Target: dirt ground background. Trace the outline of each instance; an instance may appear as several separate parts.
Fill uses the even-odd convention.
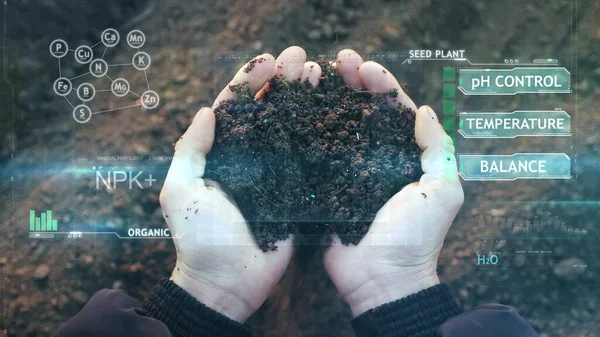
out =
[[[336,48],[353,48],[363,55],[378,57],[404,82],[417,105],[428,104],[441,113],[441,65],[431,61],[405,68],[391,55],[415,48],[462,48],[471,62],[501,62],[505,59],[557,58],[571,72],[574,94],[458,99],[459,108],[510,111],[520,108],[563,108],[573,116],[574,136],[568,139],[520,139],[501,141],[457,141],[458,152],[498,153],[529,152],[566,152],[573,157],[573,179],[566,181],[522,181],[498,183],[463,183],[467,199],[448,236],[440,258],[439,276],[450,284],[462,309],[468,310],[482,303],[499,302],[514,306],[544,337],[600,336],[600,311],[598,249],[600,206],[599,174],[600,38],[600,2],[596,0],[469,1],[421,0],[402,1],[316,0],[285,1],[281,0],[200,2],[186,1],[80,1],[76,2],[9,0],[4,5],[3,81],[0,85],[0,130],[4,136],[1,148],[0,270],[3,274],[0,295],[3,301],[1,326],[9,336],[47,336],[83,306],[92,294],[101,288],[120,288],[141,299],[159,278],[169,275],[176,257],[170,240],[121,240],[109,235],[84,236],[80,239],[29,240],[27,220],[30,209],[50,209],[59,216],[60,228],[110,230],[144,227],[164,227],[158,197],[175,141],[185,129],[196,111],[211,101],[245,60],[264,51],[276,54],[291,44],[303,46],[311,57],[334,54]],[[148,74],[149,84],[161,97],[161,105],[155,110],[130,109],[96,114],[85,126],[74,122],[69,104],[52,93],[51,85],[58,75],[57,61],[48,54],[48,44],[58,37],[73,45],[97,43],[101,31],[112,26],[121,32],[121,46],[108,51],[105,58],[109,64],[127,63],[133,54],[123,41],[128,30],[141,29],[148,38],[143,49],[153,57]],[[265,304],[249,321],[257,336],[351,336],[350,313],[323,271],[321,248],[300,247],[291,267]],[[491,215],[520,222],[555,216],[569,226],[588,230],[588,235],[577,237],[544,233],[523,237],[498,230]],[[154,172],[157,183],[144,189],[96,189],[94,165],[125,167]],[[135,91],[144,91],[145,76],[131,67],[115,67],[110,77],[125,77]],[[99,91],[91,106],[102,111],[135,103]],[[62,73],[69,78],[85,72],[72,61],[62,63]],[[497,265],[477,265],[477,255],[495,253],[501,258]],[[143,159],[113,162],[102,160],[97,156],[138,156]]]

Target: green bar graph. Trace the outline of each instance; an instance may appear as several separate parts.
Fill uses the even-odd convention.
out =
[[[57,219],[53,219],[53,215],[51,210],[47,210],[46,212],[42,212],[38,218],[35,210],[30,210],[29,217],[30,222],[29,227],[30,231],[58,231],[58,223]]]
[[[456,96],[456,90],[454,82],[449,84],[443,84],[443,98],[455,98]]]
[[[443,81],[448,82],[453,82],[455,81],[456,71],[456,67],[444,67],[443,70]]]
[[[442,112],[443,116],[451,116],[455,117],[456,115],[456,105],[455,100],[444,100],[443,103],[443,108]]]
[[[35,227],[35,212],[34,210],[30,210],[30,231],[32,231],[36,230]]]
[[[456,130],[455,123],[455,119],[448,118],[444,118],[442,123],[443,127],[444,130],[448,133],[452,133]]]

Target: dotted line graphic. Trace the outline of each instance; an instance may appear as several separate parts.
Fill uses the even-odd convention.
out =
[[[100,41],[92,46],[82,45],[72,50],[64,40],[58,39],[52,41],[49,47],[50,54],[58,60],[58,67],[59,77],[54,81],[53,88],[56,94],[63,97],[73,109],[73,117],[77,123],[86,123],[91,119],[92,115],[104,112],[119,110],[140,106],[150,110],[156,108],[160,101],[159,95],[150,89],[146,71],[151,65],[151,56],[139,49],[146,43],[146,38],[143,32],[139,30],[131,30],[126,37],[127,44],[136,51],[132,58],[132,62],[124,64],[109,64],[103,59],[108,49],[117,46],[120,40],[119,32],[111,27],[102,32]],[[86,103],[93,100],[98,92],[107,92],[111,92],[118,97],[124,97],[130,94],[139,97],[139,104],[92,112]],[[147,89],[141,95],[131,90],[129,82],[123,78],[112,79],[108,74],[109,67],[132,66],[136,69],[144,72]],[[75,60],[81,64],[89,64],[89,72],[69,78],[62,77],[61,59],[73,52]],[[79,84],[75,90],[77,97],[82,103],[75,107],[67,97],[74,90],[73,81],[88,75],[98,78],[106,78],[111,81],[110,89],[97,89],[90,83],[86,82]],[[93,49],[101,43],[106,47],[99,58],[95,57]]]

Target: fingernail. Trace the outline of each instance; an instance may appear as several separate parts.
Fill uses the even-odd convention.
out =
[[[427,110],[430,116],[433,120],[437,120],[437,116],[435,112],[432,110],[430,106],[427,106]]]

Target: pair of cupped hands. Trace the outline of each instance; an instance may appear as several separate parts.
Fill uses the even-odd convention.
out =
[[[213,109],[223,101],[235,99],[237,95],[230,89],[230,85],[248,83],[253,93],[257,93],[272,76],[280,75],[291,81],[301,79],[318,86],[322,70],[315,62],[306,62],[306,53],[302,48],[294,46],[285,49],[276,60],[270,53],[257,56],[253,67],[243,66],[228,85],[221,91],[211,108],[205,107],[197,113],[188,129],[176,144],[174,157],[160,195],[160,201],[166,221],[173,235],[177,253],[177,259],[171,280],[208,307],[238,322],[243,322],[261,306],[284,273],[293,253],[293,237],[276,243],[278,250],[263,252],[257,245],[240,211],[217,183],[204,179],[206,156],[211,149],[215,135],[215,116]],[[428,105],[417,108],[391,73],[378,63],[363,60],[355,51],[347,49],[339,52],[335,65],[337,72],[342,75],[346,84],[357,89],[365,88],[376,94],[385,94],[395,90],[399,93],[395,100],[389,99],[388,103],[393,107],[401,104],[416,111],[415,134],[417,144],[423,151],[421,161],[423,174],[419,181],[408,185],[391,198],[378,212],[368,232],[358,245],[343,245],[336,236],[324,256],[324,265],[328,274],[356,317],[368,310],[438,284],[437,260],[446,234],[463,201],[463,192],[458,178],[452,139],[443,130],[434,111]]]

